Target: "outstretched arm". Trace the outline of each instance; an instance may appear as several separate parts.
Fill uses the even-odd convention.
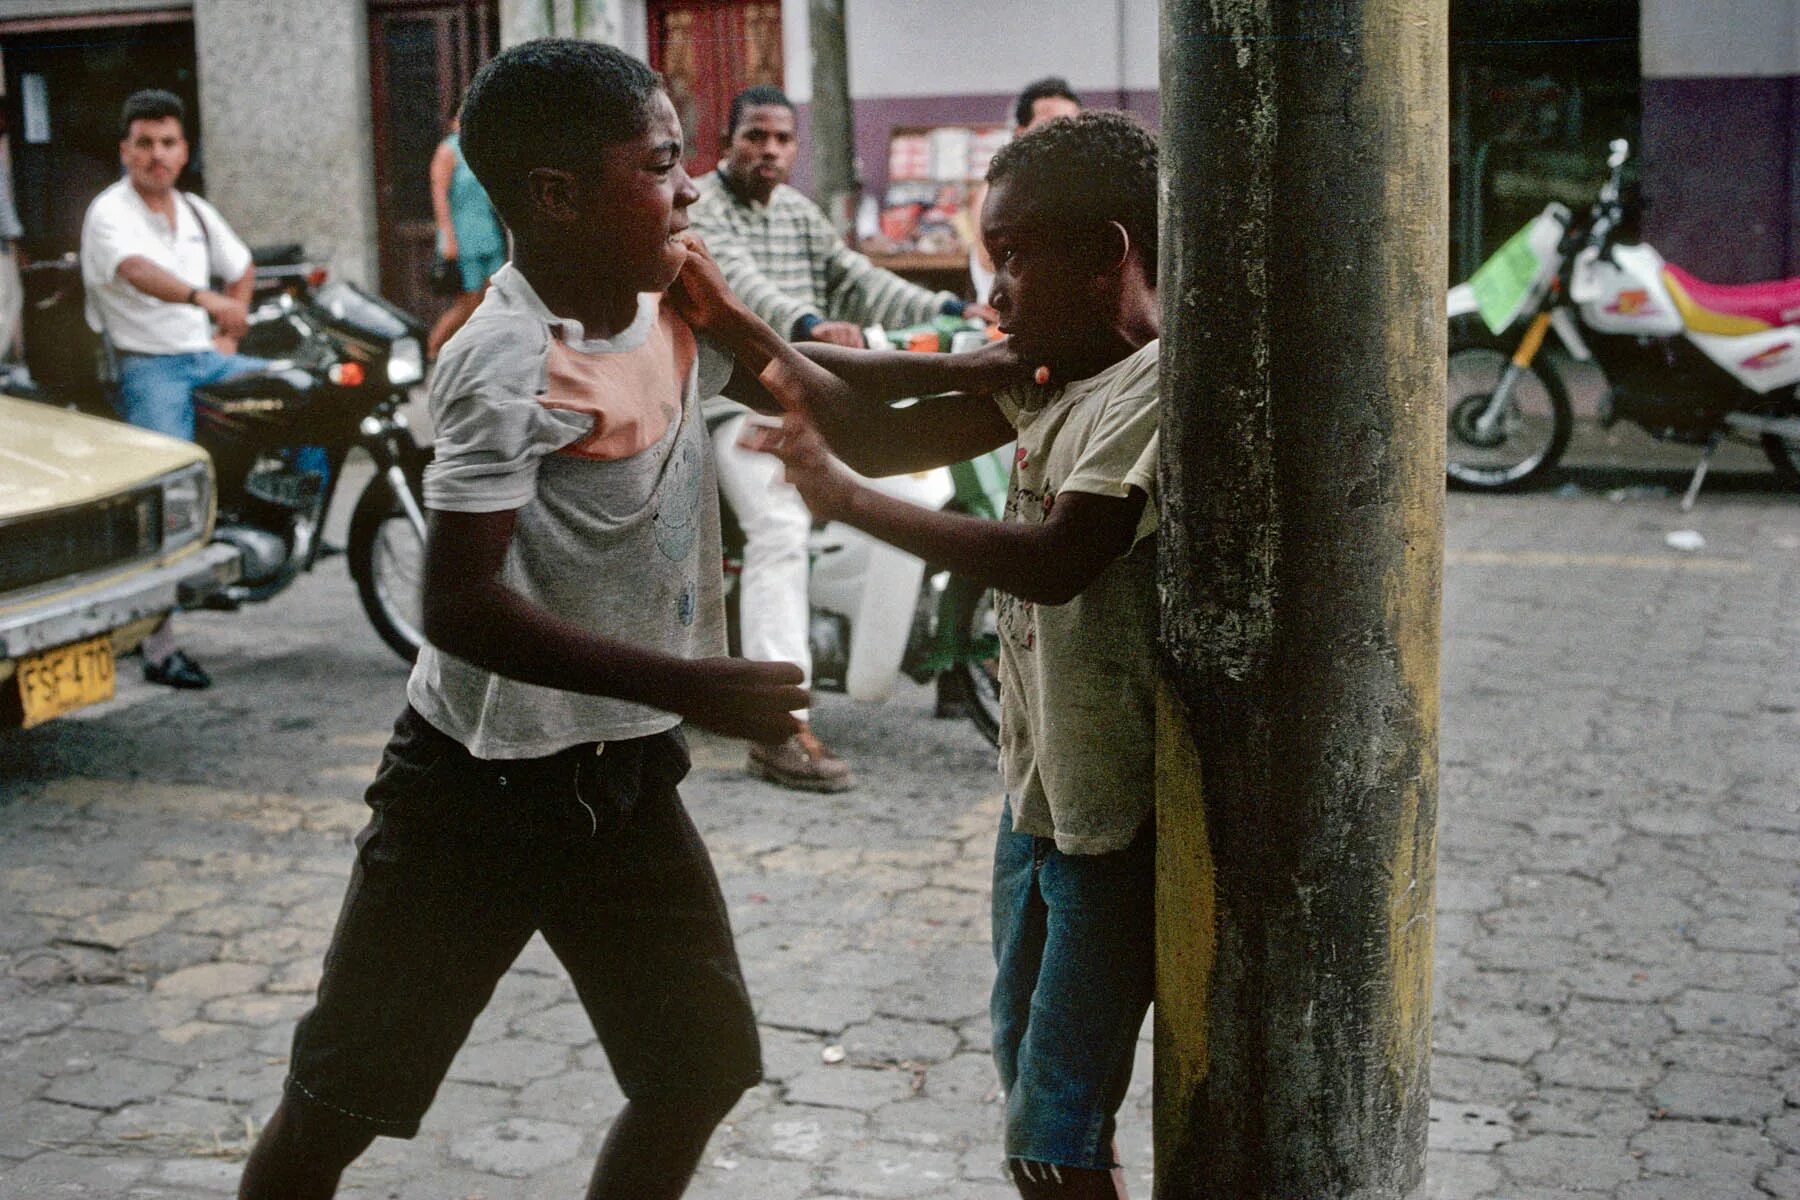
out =
[[[1134,489],[1121,498],[1081,492],[1062,493],[1042,524],[998,521],[923,508],[888,496],[856,482],[834,463],[824,441],[802,414],[789,414],[779,427],[755,426],[745,433],[746,447],[772,453],[783,460],[788,481],[797,487],[816,517],[843,521],[941,568],[1035,603],[1063,604],[1083,592],[1110,563],[1132,549],[1147,496]]]
[[[976,392],[992,392],[1023,372],[1001,346],[966,355],[936,355],[853,350],[809,344],[803,353],[760,320],[732,293],[704,246],[696,246],[670,294],[689,322],[727,347],[739,362],[725,395],[767,412],[781,408],[807,411],[847,463],[863,474],[879,476],[961,461],[1012,440],[1013,428],[992,402]],[[938,392],[958,393],[924,400],[905,408],[889,408],[887,399]]]

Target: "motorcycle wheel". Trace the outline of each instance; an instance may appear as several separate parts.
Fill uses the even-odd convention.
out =
[[[1762,447],[1782,485],[1788,488],[1800,488],[1800,441],[1788,439],[1772,434],[1764,434],[1761,440]]]
[[[420,590],[424,564],[424,545],[385,477],[378,473],[366,486],[353,512],[347,549],[348,565],[366,613],[380,638],[407,663],[414,662],[424,641]],[[406,469],[415,497],[421,496],[422,464]]]
[[[1566,391],[1554,370],[1528,369],[1516,385],[1511,409],[1497,432],[1483,435],[1475,423],[1509,364],[1509,356],[1490,342],[1461,341],[1453,337],[1448,363],[1446,402],[1446,471],[1450,487],[1497,493],[1527,488],[1556,466],[1567,446],[1572,428],[1572,414]]]
[[[997,654],[998,636],[991,589],[977,589],[954,579],[951,587],[965,586],[970,600],[957,606],[957,643],[964,646],[981,644],[995,647],[995,656],[978,659],[961,658],[943,672],[940,681],[946,700],[954,698],[983,737],[997,747],[1000,721],[1000,686]]]

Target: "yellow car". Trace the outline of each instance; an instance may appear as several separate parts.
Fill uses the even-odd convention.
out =
[[[117,657],[132,651],[173,608],[198,604],[239,577],[238,550],[209,542],[215,511],[212,465],[206,453],[196,445],[115,422],[0,395],[0,727],[34,725],[114,695]]]

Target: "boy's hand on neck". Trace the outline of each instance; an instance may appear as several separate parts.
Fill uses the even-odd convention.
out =
[[[720,269],[699,237],[690,233],[683,236],[688,249],[687,260],[668,294],[681,316],[697,331],[710,333],[724,341],[745,329],[749,313],[728,286]]]

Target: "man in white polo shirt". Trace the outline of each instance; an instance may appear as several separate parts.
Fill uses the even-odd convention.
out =
[[[192,389],[264,366],[264,361],[235,354],[237,340],[245,333],[254,272],[250,251],[208,202],[179,191],[175,185],[188,160],[181,99],[167,91],[149,90],[133,93],[122,110],[120,154],[126,177],[105,189],[89,206],[82,227],[81,258],[89,325],[109,339],[120,363],[116,402],[122,417],[136,425],[193,441],[195,428]],[[144,642],[145,678],[173,687],[206,688],[211,678],[175,644],[167,622]],[[216,290],[211,283],[215,276],[231,282]]]

